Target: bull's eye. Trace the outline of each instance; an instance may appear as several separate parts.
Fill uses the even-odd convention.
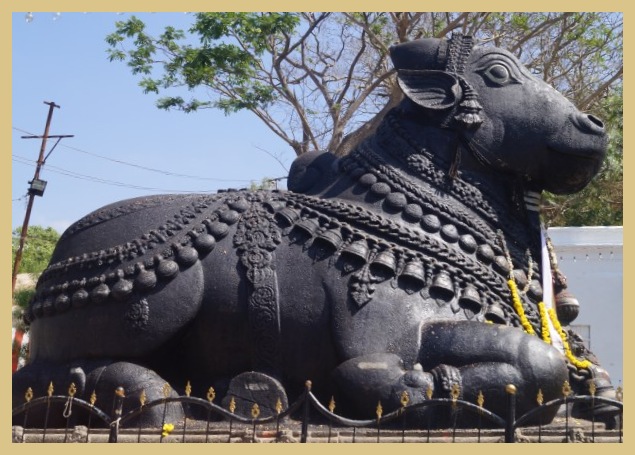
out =
[[[505,85],[512,81],[513,79],[510,74],[510,72],[506,66],[497,63],[491,66],[485,70],[483,74],[490,80],[494,83],[498,85]]]

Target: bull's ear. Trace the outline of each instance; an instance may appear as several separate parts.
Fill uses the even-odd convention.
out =
[[[446,72],[433,70],[399,70],[398,75],[398,83],[405,95],[411,100],[422,107],[428,109],[440,111],[449,109],[453,107],[461,97],[461,88],[458,79]]]

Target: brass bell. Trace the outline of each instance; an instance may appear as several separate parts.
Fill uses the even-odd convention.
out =
[[[502,308],[498,303],[494,303],[489,305],[486,311],[485,316],[486,319],[494,323],[505,324],[506,322],[506,318]]]
[[[454,297],[454,286],[451,278],[447,272],[443,271],[435,276],[430,287],[431,296],[433,293],[438,295],[434,297],[439,297],[448,300]]]
[[[388,279],[394,275],[396,270],[396,259],[394,253],[390,250],[383,250],[376,255],[372,262],[370,266],[370,270],[372,274],[383,279]]]
[[[399,277],[399,281],[408,292],[414,292],[422,288],[425,284],[425,276],[423,264],[417,260],[407,262]]]
[[[559,292],[555,297],[555,306],[558,319],[562,325],[568,325],[577,318],[580,309],[580,305],[577,299],[565,288]]]

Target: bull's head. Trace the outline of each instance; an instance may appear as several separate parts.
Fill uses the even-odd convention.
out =
[[[599,170],[606,148],[606,136],[602,122],[594,116],[582,113],[569,101],[549,85],[533,76],[510,52],[494,47],[472,47],[472,38],[454,34],[451,40],[428,38],[397,45],[391,48],[391,56],[398,73],[399,83],[406,96],[406,103],[415,105],[423,121],[436,123],[440,127],[455,130],[463,141],[464,146],[472,151],[480,161],[495,170],[521,176],[532,190],[546,190],[556,193],[573,193],[583,188]]]

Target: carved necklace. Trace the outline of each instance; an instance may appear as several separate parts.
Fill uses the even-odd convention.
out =
[[[291,230],[295,226],[310,234],[312,239],[307,245],[318,244],[323,238],[332,248],[332,260],[347,254],[357,261],[362,260],[363,266],[352,274],[349,284],[351,295],[358,304],[362,305],[370,301],[374,284],[387,278],[373,279],[371,271],[374,263],[383,261],[386,257],[397,257],[399,264],[393,267],[388,274],[396,279],[403,275],[416,278],[414,270],[421,269],[419,281],[424,298],[429,297],[429,290],[437,283],[442,283],[453,297],[450,305],[454,313],[461,309],[461,303],[472,305],[477,302],[483,310],[481,315],[494,310],[502,323],[509,322],[517,326],[521,325],[520,319],[509,302],[509,294],[504,278],[509,272],[507,258],[503,255],[495,257],[488,245],[464,245],[472,254],[457,251],[449,242],[439,240],[433,236],[424,235],[404,225],[357,206],[339,200],[323,199],[301,194],[288,193],[284,196],[289,202],[289,206],[280,213],[290,220]],[[478,289],[482,298],[475,297],[474,289]],[[490,249],[490,255],[482,254]],[[407,293],[417,292],[406,289]],[[535,318],[530,309],[530,317]],[[284,211],[293,209],[293,213]]]
[[[523,193],[522,188],[516,188],[516,181],[500,181],[494,184],[487,180],[479,179],[467,172],[461,172],[460,178],[450,179],[444,170],[449,165],[439,156],[430,152],[427,148],[416,140],[406,131],[396,113],[390,113],[384,123],[380,128],[377,135],[382,148],[403,163],[414,175],[421,176],[437,191],[443,191],[454,197],[456,201],[478,215],[478,218],[486,221],[492,226],[500,226],[508,239],[512,239],[512,248],[516,239],[523,239],[522,244],[529,240],[528,234],[522,227],[521,223],[514,223],[504,219],[500,219],[501,215],[513,212],[518,220],[525,219],[525,224],[531,225],[525,203],[522,197]],[[517,253],[523,255],[521,248]],[[478,188],[473,182],[478,181]]]
[[[428,159],[429,151],[422,154],[402,152],[402,156],[415,157],[424,168],[424,172],[418,167],[414,175],[425,176],[428,180],[415,182],[393,166],[373,150],[373,143],[366,142],[340,161],[340,169],[347,173],[361,185],[369,187],[369,191],[379,197],[385,197],[387,204],[395,210],[402,210],[408,222],[421,222],[422,227],[428,231],[428,223],[432,226],[439,223],[439,219],[447,220],[460,231],[474,235],[479,243],[488,243],[497,254],[503,254],[494,240],[497,232],[492,226],[500,225],[507,238],[517,239],[511,245],[515,258],[524,255],[524,248],[516,247],[516,243],[527,244],[529,239],[527,230],[518,225],[521,221],[503,220],[496,214],[506,213],[503,208],[496,209],[486,203],[482,191],[465,182],[455,180],[451,185],[447,185],[447,176]],[[438,192],[450,194],[453,198],[449,200],[439,196]],[[403,150],[395,140],[392,149]]]

